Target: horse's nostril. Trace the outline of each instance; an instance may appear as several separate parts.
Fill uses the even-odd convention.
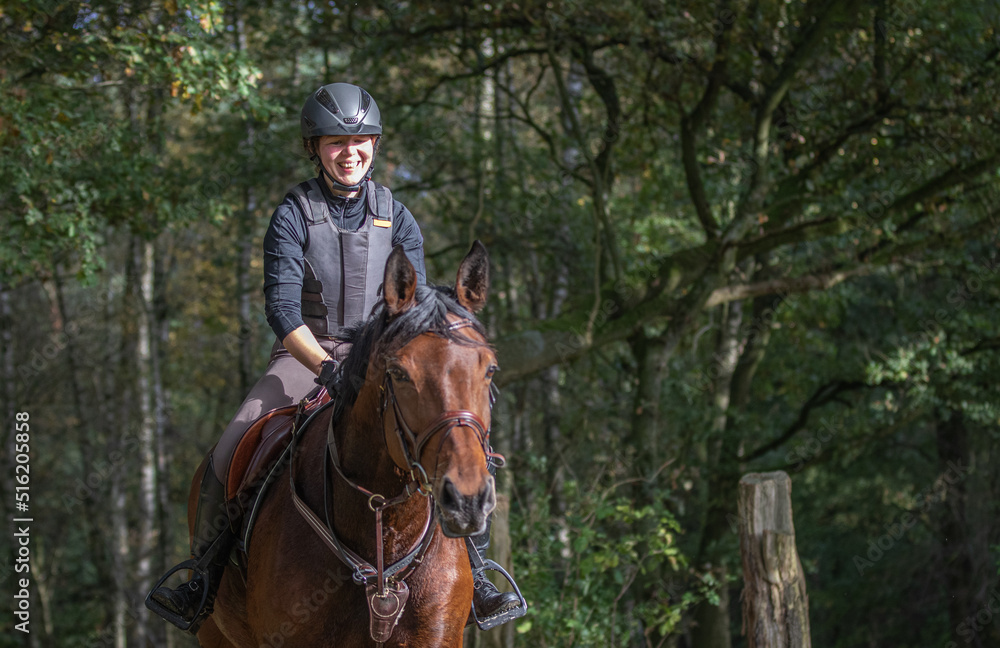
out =
[[[480,500],[481,511],[486,515],[493,511],[496,505],[496,495],[495,491],[494,478],[490,476],[484,488],[480,493],[479,502]]]
[[[455,510],[459,508],[461,497],[451,479],[446,476],[443,480],[440,498],[440,505],[448,510]]]

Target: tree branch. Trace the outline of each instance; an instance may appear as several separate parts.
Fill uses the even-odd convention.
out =
[[[783,445],[806,426],[812,411],[827,404],[836,398],[841,393],[865,387],[866,383],[859,381],[853,381],[835,380],[819,387],[800,409],[796,418],[778,437],[758,448],[741,459],[746,462],[751,462],[762,457]]]
[[[705,305],[705,309],[724,303],[764,295],[784,293],[802,293],[817,290],[826,290],[850,278],[870,274],[875,270],[875,266],[861,265],[849,270],[797,277],[772,279],[756,283],[724,286],[714,290]]]
[[[427,104],[431,96],[443,85],[456,81],[479,77],[486,71],[499,67],[512,58],[530,55],[544,54],[547,50],[543,48],[524,48],[505,52],[488,61],[469,68],[466,72],[456,74],[439,76],[424,92],[421,96],[411,101],[398,103],[392,106],[421,106]]]
[[[681,121],[681,133],[682,157],[686,182],[698,219],[708,239],[718,238],[719,227],[712,213],[706,196],[697,156],[697,141],[717,103],[719,92],[727,77],[727,60],[730,25],[723,23],[723,28],[715,37],[715,54],[706,87],[697,105],[688,113],[684,115]],[[719,13],[728,11],[728,0],[719,0]]]
[[[580,60],[594,89],[605,107],[606,115],[605,130],[595,162],[598,171],[602,176],[602,183],[606,188],[611,182],[610,166],[612,153],[614,145],[619,139],[623,119],[620,101],[613,76],[595,63],[592,50],[585,41],[580,40]]]
[[[789,90],[795,75],[816,53],[823,42],[825,35],[833,27],[833,15],[842,7],[838,0],[824,0],[811,26],[805,29],[798,44],[785,59],[775,79],[767,86],[757,110],[754,128],[752,158],[754,167],[734,218],[722,236],[725,245],[738,241],[752,225],[756,212],[763,203],[766,169],[771,141],[770,133],[775,111]],[[843,5],[843,12],[852,13],[860,0],[850,0]]]
[[[681,119],[681,132],[682,158],[686,182],[697,217],[708,239],[715,239],[718,235],[719,227],[712,214],[705,192],[696,151],[696,136],[689,118],[686,116]]]
[[[592,180],[592,196],[595,215],[607,247],[613,278],[617,281],[621,276],[621,266],[616,244],[605,204],[606,186],[602,175],[584,137],[575,106],[571,102],[568,90],[562,77],[560,66],[552,44],[548,51],[549,62],[554,74],[561,104],[570,128],[571,134],[577,142],[580,152],[591,168]]]
[[[886,210],[887,215],[904,211],[917,204],[935,196],[942,191],[962,183],[970,181],[984,172],[995,170],[1000,162],[1000,154],[995,154],[962,167],[956,166],[930,180],[923,185],[907,193],[891,204]]]
[[[960,352],[960,355],[965,356],[985,351],[1000,349],[1000,336],[996,336],[989,338],[985,338],[981,340],[974,346]]]
[[[788,245],[844,233],[857,226],[858,219],[864,217],[857,212],[839,216],[825,216],[761,235],[738,243],[739,249],[737,260]],[[974,162],[964,167],[954,167],[929,180],[919,187],[913,189],[885,207],[884,216],[893,217],[905,212],[917,204],[936,196],[941,192],[994,169],[1000,159],[1000,154]],[[858,254],[860,261],[868,261],[877,253],[885,257],[884,250],[895,250],[897,254],[907,246],[927,247],[925,243],[889,245],[889,239],[885,239]],[[901,226],[909,229],[921,219],[911,215]],[[947,237],[947,233],[939,232],[934,236]]]
[[[591,180],[573,168],[565,166],[562,162],[553,136],[533,119],[526,102],[522,101],[514,92],[503,84],[497,84],[496,88],[506,94],[520,109],[523,115],[517,115],[512,112],[511,117],[531,127],[545,143],[549,150],[549,154],[555,164],[565,173],[587,186],[591,186]],[[540,73],[539,81],[547,68],[543,67]]]

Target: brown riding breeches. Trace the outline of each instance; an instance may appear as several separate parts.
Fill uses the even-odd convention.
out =
[[[231,458],[237,446],[252,422],[262,415],[274,409],[296,403],[318,388],[314,374],[291,355],[280,342],[276,341],[272,349],[269,365],[263,375],[250,391],[218,442],[213,453],[213,462],[217,477],[225,485]],[[320,337],[316,340],[336,361],[343,361],[350,349],[350,344],[337,339]]]

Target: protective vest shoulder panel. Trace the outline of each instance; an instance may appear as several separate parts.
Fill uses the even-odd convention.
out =
[[[366,213],[362,225],[355,231],[342,230],[333,223],[325,195],[317,179],[313,178],[294,187],[290,192],[302,209],[308,229],[308,242],[304,251],[305,269],[301,300],[303,321],[316,336],[336,337],[342,330],[366,319],[378,300],[378,292],[383,280],[385,264],[392,249],[392,222],[394,207],[392,196],[388,189],[369,180],[366,187]]]

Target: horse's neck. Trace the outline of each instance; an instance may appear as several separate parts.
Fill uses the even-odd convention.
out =
[[[365,399],[363,393],[334,432],[344,473],[357,484],[389,500],[402,493],[410,478],[396,467],[386,451],[381,421],[373,398]],[[335,531],[357,549],[374,546],[374,514],[368,505],[368,497],[348,487],[337,477],[332,477],[334,484],[333,516]],[[415,495],[404,502],[383,509],[384,540],[386,557],[404,554],[416,540],[424,525],[427,506],[424,496]]]

